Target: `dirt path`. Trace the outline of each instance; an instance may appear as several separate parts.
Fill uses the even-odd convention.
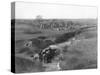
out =
[[[59,67],[59,62],[52,62],[54,63],[47,64],[43,64],[44,68],[45,66],[45,71],[58,71],[62,68]]]

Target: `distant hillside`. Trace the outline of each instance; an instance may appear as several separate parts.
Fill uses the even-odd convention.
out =
[[[82,24],[80,23],[85,24],[90,24],[88,25],[93,24],[91,25],[96,24],[97,24],[97,19],[42,19],[41,22],[42,20],[45,21],[50,22],[54,20],[57,21],[66,21],[64,22],[73,21],[75,23],[79,23]],[[36,24],[37,20],[35,19],[15,19],[16,24],[17,23],[32,24],[34,24],[34,21]],[[12,23],[14,20],[14,19],[12,19]]]

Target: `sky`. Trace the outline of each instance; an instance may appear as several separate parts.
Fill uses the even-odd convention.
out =
[[[58,4],[50,4],[46,3],[48,4],[44,3],[34,3],[20,2],[16,2],[15,5],[15,18],[18,19],[35,19],[37,15],[41,15],[44,19],[55,19],[53,18],[60,19],[77,19],[82,18],[80,19],[85,18],[85,19],[90,18],[97,18],[97,8],[92,6],[93,7],[88,6],[84,6],[72,5],[67,5],[63,4],[65,5],[61,4],[62,5]]]

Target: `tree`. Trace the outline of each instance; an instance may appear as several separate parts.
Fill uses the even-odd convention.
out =
[[[37,15],[36,18],[37,19],[42,19],[42,16],[41,15]]]

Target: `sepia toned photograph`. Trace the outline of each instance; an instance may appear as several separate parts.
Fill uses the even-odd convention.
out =
[[[44,72],[61,71],[78,70],[91,69],[95,69],[98,67],[97,64],[97,23],[98,19],[97,8],[98,7],[92,6],[70,5],[62,4],[44,3],[24,2],[12,2],[11,5],[11,71],[15,73],[25,73]]]

